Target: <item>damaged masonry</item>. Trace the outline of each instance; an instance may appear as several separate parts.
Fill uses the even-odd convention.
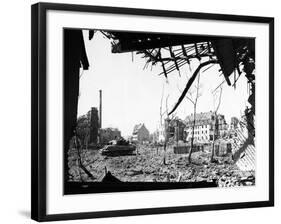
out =
[[[65,29],[64,34],[64,145],[65,152],[64,157],[65,193],[79,193],[78,189],[80,185],[88,189],[87,192],[104,192],[117,191],[113,186],[124,186],[125,190],[178,188],[183,183],[182,188],[251,186],[255,184],[255,40],[251,38],[187,35],[179,34],[148,33],[95,30],[71,30]],[[97,83],[103,74],[97,74],[95,67],[103,58],[92,58],[92,52],[95,46],[102,48],[98,41],[110,43],[112,57],[128,57],[129,61],[119,60],[119,65],[132,62],[132,66],[143,63],[138,72],[145,72],[145,80],[156,78],[161,85],[154,83],[151,92],[157,91],[156,96],[148,97],[143,105],[140,98],[139,103],[143,108],[134,113],[131,120],[131,112],[134,108],[129,102],[116,97],[126,86],[120,87],[118,76],[113,67],[111,77],[116,83],[109,91],[102,85],[87,83],[92,92],[88,95],[81,82],[81,77],[93,75]],[[242,85],[246,87],[246,103],[234,94],[241,91]],[[80,112],[85,94],[90,99],[82,114]],[[124,110],[128,110],[127,120],[117,118],[119,113],[126,117]],[[138,87],[134,86],[135,90],[127,94],[136,97]],[[240,112],[231,114],[231,107],[241,106],[232,110]],[[110,66],[110,60],[103,64]],[[149,111],[152,117],[145,117]],[[98,183],[103,183],[101,191]],[[166,183],[166,187],[156,187]],[[126,102],[120,105],[114,102]],[[128,74],[131,66],[127,66]],[[143,183],[151,183],[146,187]],[[87,69],[93,73],[86,73]]]

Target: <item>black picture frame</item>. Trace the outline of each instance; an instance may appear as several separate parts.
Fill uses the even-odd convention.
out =
[[[32,60],[31,69],[31,122],[32,132],[31,175],[31,218],[37,221],[44,221],[67,220],[108,217],[126,216],[184,212],[215,210],[245,208],[263,207],[274,206],[274,18],[268,17],[261,17],[219,14],[201,13],[177,11],[169,11],[145,9],[127,8],[65,4],[47,3],[39,3],[32,5],[31,16],[31,62]],[[269,200],[265,201],[203,205],[189,206],[166,207],[107,211],[60,214],[52,214],[50,215],[46,213],[46,149],[46,130],[47,126],[46,115],[46,44],[46,14],[48,10],[55,10],[72,11],[84,13],[95,12],[117,14],[162,17],[200,19],[221,21],[248,22],[261,23],[269,25],[269,106],[269,181]]]

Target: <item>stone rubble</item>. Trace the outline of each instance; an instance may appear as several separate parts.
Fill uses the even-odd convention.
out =
[[[177,182],[180,178],[180,182],[186,182],[211,181],[216,180],[219,187],[251,186],[255,184],[255,171],[242,171],[232,162],[231,155],[223,157],[216,157],[216,163],[209,163],[210,153],[206,152],[194,152],[192,155],[192,163],[188,165],[187,158],[187,154],[174,154],[172,148],[168,148],[165,156],[166,164],[163,164],[164,153],[163,148],[157,148],[159,149],[143,146],[138,146],[138,154],[112,157],[108,156],[102,156],[98,150],[82,150],[81,157],[84,165],[96,179],[91,179],[79,168],[77,158],[77,151],[74,149],[69,150],[68,166],[70,167],[69,172],[69,181],[101,181],[105,173],[105,170],[110,171],[114,176],[122,181],[127,182]]]

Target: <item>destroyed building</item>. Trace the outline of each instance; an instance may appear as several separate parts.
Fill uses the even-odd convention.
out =
[[[227,138],[231,138],[230,139],[234,137],[237,137],[237,135],[236,131],[239,127],[240,129],[239,119],[236,117],[231,117],[229,128],[227,136],[229,137]]]
[[[116,128],[103,128],[101,129],[100,130],[100,142],[101,144],[105,144],[112,140],[115,140],[120,138],[121,136],[121,131]]]
[[[137,142],[142,143],[146,141],[149,141],[150,135],[148,130],[145,126],[144,123],[142,123],[135,125],[135,126],[133,130],[132,139],[133,142]]]
[[[185,125],[184,121],[178,118],[174,118],[176,119],[172,119],[168,121],[167,120],[166,118],[165,123],[169,124],[168,125],[168,138],[178,142],[179,141],[185,141],[186,139],[186,134],[184,130],[185,130]]]
[[[237,128],[239,123],[239,119],[235,117],[231,117],[230,128],[231,129],[236,129]]]
[[[216,138],[218,138],[222,137],[227,133],[228,127],[227,123],[226,123],[224,115],[218,114],[217,117],[217,124],[215,121],[215,116],[214,114],[211,110],[210,112],[199,113],[195,115],[194,137],[194,140],[198,142],[208,142],[213,140],[214,135],[215,133]],[[188,116],[187,116],[185,120],[185,124],[186,140],[190,141],[192,137],[192,133],[194,122],[194,115],[192,114]],[[217,127],[215,127],[215,122],[217,125]]]

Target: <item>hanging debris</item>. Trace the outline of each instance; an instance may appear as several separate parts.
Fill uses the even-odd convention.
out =
[[[104,35],[108,38],[112,40],[112,52],[115,53],[131,52],[135,51],[139,54],[143,54],[143,58],[146,60],[144,68],[147,68],[149,63],[155,65],[160,62],[163,71],[158,75],[164,75],[167,80],[169,74],[175,71],[180,72],[180,68],[185,65],[189,65],[189,69],[191,72],[190,62],[193,58],[204,62],[200,64],[189,80],[183,92],[171,112],[172,113],[176,110],[179,105],[192,84],[199,70],[206,65],[213,64],[220,64],[220,70],[226,80],[220,84],[222,85],[225,81],[228,85],[232,85],[229,78],[234,72],[234,79],[233,86],[236,87],[236,83],[242,73],[239,66],[244,65],[244,70],[250,83],[254,80],[254,76],[251,71],[254,69],[254,56],[255,48],[254,39],[244,38],[218,37],[210,36],[161,34],[157,33],[144,33],[122,32],[115,32],[103,31]],[[213,66],[210,66],[204,70],[205,72]],[[236,76],[236,71],[238,72],[238,76]]]

